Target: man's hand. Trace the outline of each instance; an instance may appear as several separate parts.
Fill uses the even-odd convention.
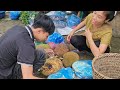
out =
[[[51,49],[44,49],[47,55],[51,57],[55,56],[54,55],[54,51]]]

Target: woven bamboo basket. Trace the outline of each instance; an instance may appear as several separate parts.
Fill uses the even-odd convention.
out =
[[[92,62],[93,75],[93,79],[120,79],[120,54],[116,53],[107,53],[103,54],[99,56],[94,58]]]

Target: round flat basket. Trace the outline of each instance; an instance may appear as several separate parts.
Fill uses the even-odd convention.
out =
[[[93,79],[120,79],[120,54],[116,53],[107,53],[103,54],[99,56],[94,58],[92,62],[93,75]]]

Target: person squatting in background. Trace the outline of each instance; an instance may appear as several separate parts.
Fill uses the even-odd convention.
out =
[[[112,28],[110,24],[108,22],[112,21],[116,14],[116,11],[93,11],[93,13],[90,13],[78,26],[71,31],[67,37],[67,41],[70,43],[76,48],[80,51],[87,50],[85,51],[92,52],[93,56],[98,56],[103,53],[109,53],[110,51],[110,47],[109,47],[112,35]],[[75,32],[83,27],[86,26],[86,28],[84,32],[80,35],[74,35]]]

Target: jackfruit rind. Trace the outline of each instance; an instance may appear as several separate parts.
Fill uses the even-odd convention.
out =
[[[64,66],[67,67],[71,67],[74,62],[80,59],[80,56],[76,53],[71,51],[66,53],[63,55],[63,60],[62,61]]]
[[[51,57],[51,58],[46,59],[46,61],[44,65],[42,66],[41,71],[42,69],[42,74],[46,76],[47,76],[56,72],[62,68],[63,66],[62,62],[59,58],[55,57]]]
[[[69,51],[69,50],[66,44],[62,43],[61,43],[57,45],[56,46],[54,50],[55,55],[57,55],[59,57],[63,57],[64,54]]]
[[[51,47],[47,44],[38,44],[40,45],[36,45],[36,49],[42,48],[45,49],[49,49]]]

